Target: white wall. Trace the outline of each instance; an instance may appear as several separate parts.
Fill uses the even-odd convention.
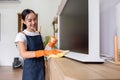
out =
[[[120,2],[120,0],[100,0],[100,36],[101,34],[100,41],[100,47],[101,55],[103,55],[107,57],[112,57],[110,58],[114,57],[114,36],[117,32],[117,28],[116,30],[117,26],[117,19],[115,18],[119,17],[120,19],[120,16],[119,15],[115,15],[117,14],[116,7]],[[117,7],[120,9],[120,6]]]
[[[118,37],[118,43],[119,45],[118,46],[120,50],[120,1],[116,6],[116,15],[117,27],[116,29],[117,33],[116,33]]]
[[[57,13],[58,6],[61,0],[29,0],[31,1],[27,0],[21,0],[21,3],[0,3],[1,22],[1,32],[0,30],[1,34],[0,47],[0,67],[1,65],[4,66],[11,66],[13,61],[13,58],[19,56],[19,53],[14,43],[14,41],[17,31],[18,24],[17,19],[17,13],[22,12],[23,9],[28,8],[33,9],[37,14],[38,12],[38,26],[41,26],[42,27],[42,31],[41,32],[43,36],[50,35],[52,35],[53,34],[52,21],[54,17],[55,15],[56,17],[56,11]]]

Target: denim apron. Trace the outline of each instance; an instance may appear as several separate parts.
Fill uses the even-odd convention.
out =
[[[44,57],[42,56],[43,57],[35,58],[30,58],[24,59],[23,74],[22,80],[45,80],[45,68],[44,61]],[[28,51],[43,50],[44,48],[43,49],[43,44],[42,40],[41,35],[31,36],[25,35],[27,40],[27,51]]]

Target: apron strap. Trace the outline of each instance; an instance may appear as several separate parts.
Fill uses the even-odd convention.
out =
[[[22,30],[21,34],[22,32],[25,36],[26,35]]]

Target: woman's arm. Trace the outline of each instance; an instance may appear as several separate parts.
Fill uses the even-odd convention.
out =
[[[56,50],[44,50],[30,51],[26,51],[25,44],[24,42],[18,41],[17,43],[20,53],[21,57],[26,58],[32,58],[36,57],[37,58],[43,56],[48,56],[52,54],[57,54],[61,52],[62,51]]]
[[[25,44],[24,42],[18,41],[17,43],[18,47],[21,57],[26,58],[31,58],[35,57],[35,51],[26,51]]]

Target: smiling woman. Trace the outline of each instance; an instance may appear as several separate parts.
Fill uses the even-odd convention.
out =
[[[21,13],[18,13],[18,32],[21,32],[23,29],[22,25],[23,26],[22,24],[23,22],[22,23],[22,18]],[[38,23],[36,29],[37,31],[38,29]],[[38,14],[36,14],[37,16],[37,21],[38,19]]]
[[[23,30],[16,35],[15,42],[19,50],[21,57],[24,58],[23,72],[22,79],[23,80],[45,80],[45,63],[44,56],[49,56],[51,54],[57,54],[61,52],[62,51],[56,50],[44,50],[43,41],[42,36],[39,31],[36,30],[37,26],[38,23],[36,14],[33,10],[29,9],[24,9],[21,14],[20,20],[21,21],[21,19],[23,20],[20,23],[20,27],[21,27],[21,24],[22,23],[23,28]],[[54,43],[55,44],[51,46],[53,46],[56,44]],[[22,30],[20,29],[22,28],[19,29]]]

